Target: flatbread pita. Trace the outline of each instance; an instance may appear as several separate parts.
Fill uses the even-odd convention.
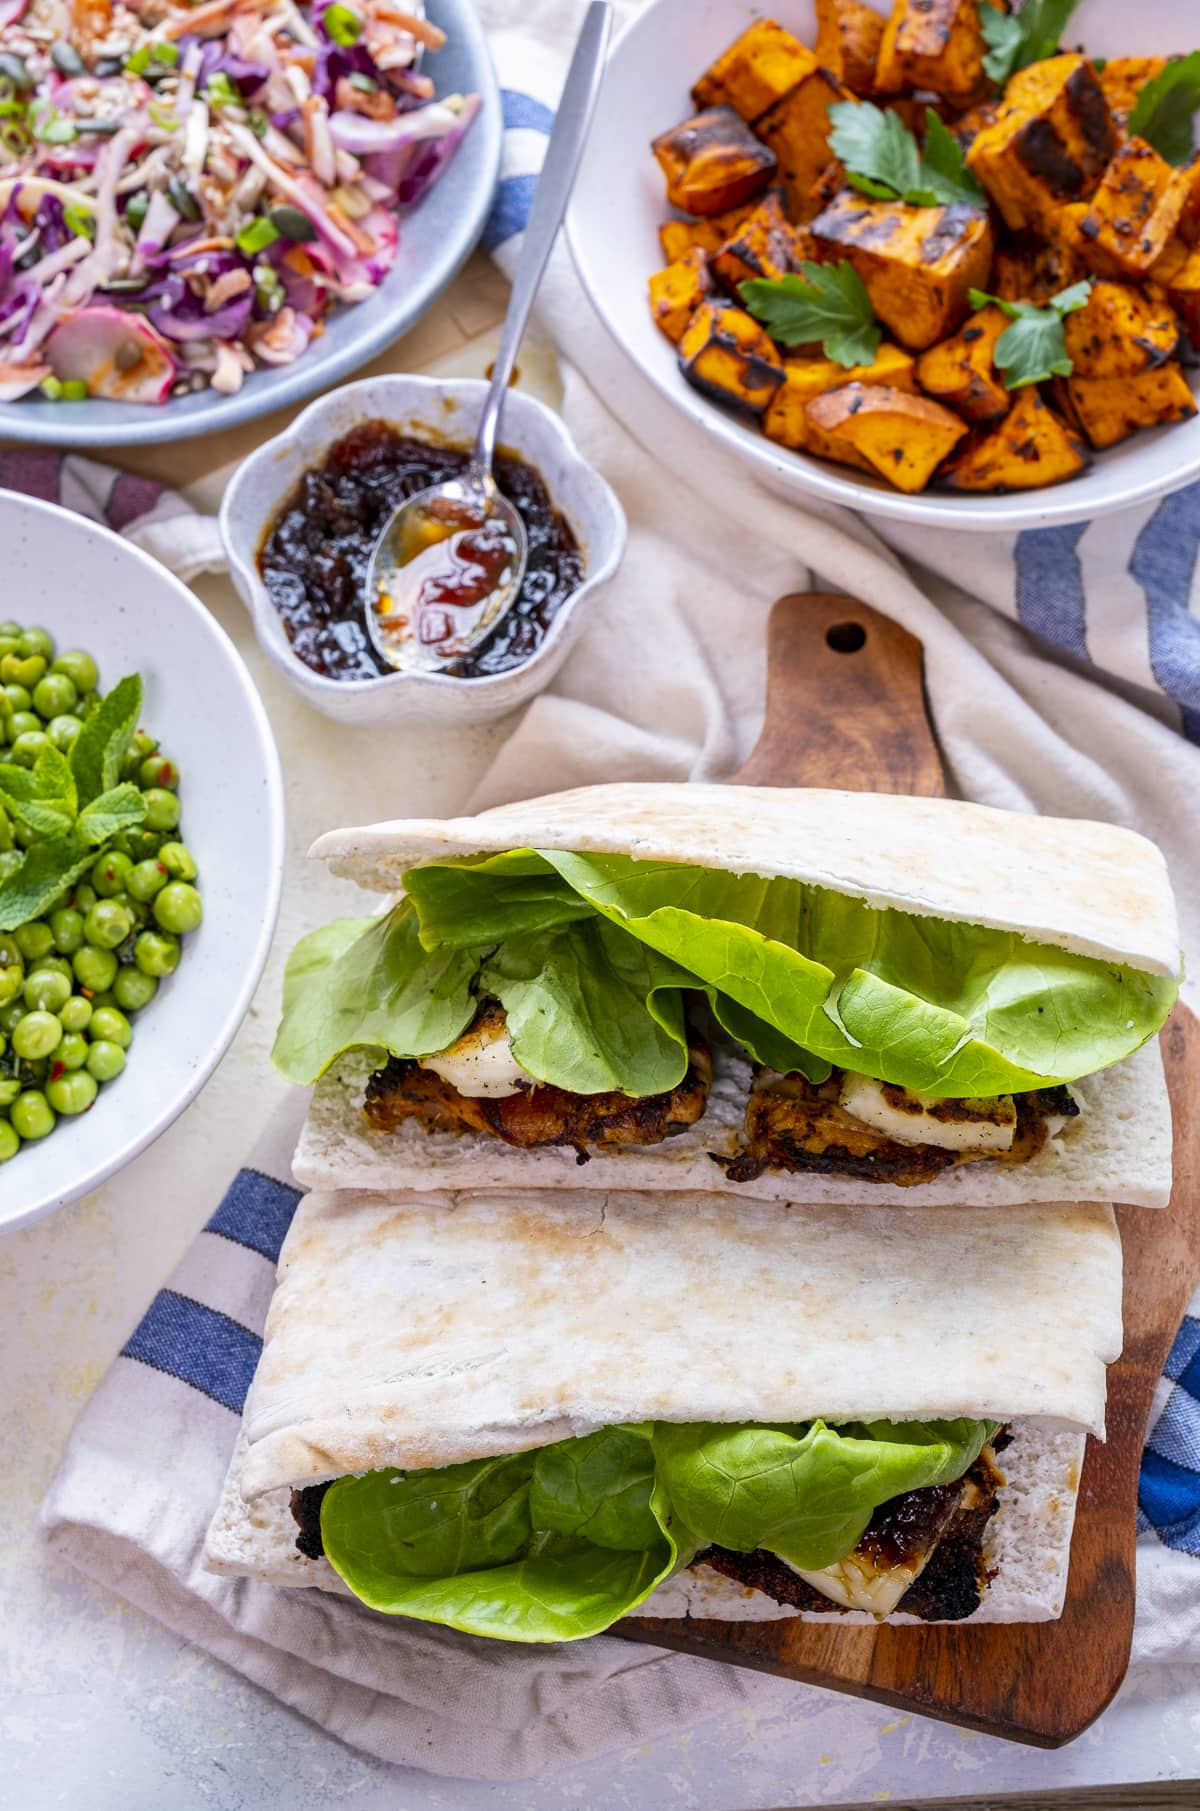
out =
[[[500,807],[474,817],[400,821],[328,833],[311,850],[361,885],[391,892],[407,869],[428,860],[527,847],[609,853],[766,876],[786,876],[909,913],[1014,931],[1026,939],[1165,976],[1179,975],[1179,926],[1164,857],[1154,844],[1135,832],[1094,821],[1038,817],[951,800],[802,789],[627,783],[589,787]]]

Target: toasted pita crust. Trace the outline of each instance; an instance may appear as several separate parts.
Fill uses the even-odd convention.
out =
[[[393,1133],[375,1131],[361,1114],[365,1085],[379,1059],[359,1050],[346,1056],[318,1083],[295,1155],[294,1174],[300,1186],[335,1189],[610,1188],[728,1192],[747,1199],[832,1205],[923,1206],[958,1204],[986,1208],[1042,1202],[1107,1201],[1151,1207],[1166,1207],[1171,1193],[1172,1120],[1158,1039],[1120,1063],[1071,1085],[1083,1110],[1028,1163],[968,1163],[920,1186],[866,1185],[852,1177],[771,1171],[747,1183],[731,1183],[709,1153],[732,1157],[738,1147],[751,1071],[749,1062],[724,1047],[713,1047],[713,1079],[707,1111],[699,1123],[657,1145],[597,1149],[582,1166],[572,1148],[518,1149],[480,1132],[429,1132],[412,1120]]]
[[[364,886],[394,891],[406,869],[426,860],[529,847],[603,853],[802,880],[882,907],[1015,932],[1028,940],[1171,977],[1180,973],[1178,922],[1164,858],[1154,844],[1132,831],[1099,822],[1045,818],[949,800],[816,790],[689,784],[607,784],[520,802],[467,818],[400,821],[333,832],[320,838],[311,852]]]
[[[911,1209],[778,1208],[707,1193],[470,1192],[396,1196],[312,1194],[301,1203],[285,1242],[262,1355],[245,1414],[249,1446],[242,1483],[248,1497],[388,1465],[423,1468],[536,1446],[624,1421],[795,1421],[823,1415],[832,1419],[1029,1418],[1103,1433],[1106,1364],[1121,1350],[1121,1254],[1112,1209],[1099,1206]]]
[[[1084,1436],[1017,1423],[1013,1443],[1000,1458],[1005,1480],[998,1511],[989,1526],[984,1553],[997,1572],[980,1606],[967,1620],[979,1623],[1054,1620],[1063,1609]],[[242,1496],[241,1479],[248,1444],[241,1432],[205,1545],[204,1564],[212,1572],[231,1577],[248,1577],[284,1587],[317,1587],[346,1596],[353,1596],[326,1560],[311,1560],[298,1552],[288,1490],[274,1490],[249,1503]],[[705,1566],[695,1566],[660,1586],[640,1609],[639,1616],[657,1618],[702,1617],[733,1621],[795,1618],[797,1613],[760,1592],[739,1585]],[[861,1624],[875,1620],[862,1612],[802,1613],[800,1620]],[[918,1620],[899,1612],[886,1620],[911,1624]]]

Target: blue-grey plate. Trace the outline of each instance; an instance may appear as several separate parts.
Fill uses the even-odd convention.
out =
[[[65,450],[178,441],[226,429],[324,392],[375,356],[410,329],[458,273],[478,241],[492,201],[498,173],[502,128],[499,93],[484,31],[471,0],[428,0],[427,15],[448,34],[444,49],[427,56],[421,67],[434,78],[439,94],[480,92],[483,107],[441,178],[416,209],[402,218],[398,255],[389,274],[368,301],[330,311],[324,333],[294,365],[255,371],[233,397],[209,390],[154,406],[95,400],[72,404],[30,400],[0,405],[0,439],[53,445]]]

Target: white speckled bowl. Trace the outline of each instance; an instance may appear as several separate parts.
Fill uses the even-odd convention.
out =
[[[347,385],[312,404],[281,435],[267,442],[243,463],[225,494],[219,521],[233,579],[251,614],[261,647],[300,694],[329,717],[357,725],[403,720],[480,721],[497,718],[532,698],[554,676],[622,556],[626,535],[624,514],[610,486],[584,462],[560,418],[542,403],[517,390],[506,401],[499,440],[541,472],[553,503],[563,512],[577,537],[585,562],[585,582],[560,609],[538,650],[524,664],[500,674],[468,680],[439,674],[400,673],[362,680],[334,680],[315,673],[296,657],[258,570],[258,553],[277,513],[305,471],[320,464],[333,442],[367,421],[381,420],[402,431],[469,447],[486,387],[482,380],[445,380],[404,374]]]
[[[144,1150],[194,1099],[215,1068],[246,1013],[268,953],[279,904],[283,858],[283,793],[278,755],[263,705],[244,665],[225,633],[190,590],[158,562],[105,528],[65,509],[0,490],[0,543],[4,559],[3,615],[48,628],[61,648],[84,647],[96,657],[105,691],[126,674],[140,672],[144,683],[143,723],[181,768],[182,831],[199,864],[205,922],[187,939],[182,962],[137,1017],[126,1070],[102,1089],[91,1111],[60,1123],[46,1140],[28,1144],[0,1168],[0,1229],[25,1223],[96,1188]]]

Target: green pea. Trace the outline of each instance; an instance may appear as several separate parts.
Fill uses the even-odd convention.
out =
[[[0,1006],[4,1006],[22,994],[24,974],[22,969],[14,965],[0,970]]]
[[[87,1060],[87,1072],[97,1082],[108,1082],[121,1075],[126,1063],[125,1052],[119,1044],[105,1040],[97,1040],[91,1044]]]
[[[94,658],[82,650],[65,650],[53,660],[52,670],[69,678],[75,686],[78,693],[85,694],[95,690],[99,682],[99,671]]]
[[[0,1163],[6,1162],[16,1155],[20,1146],[20,1139],[18,1133],[8,1121],[0,1121]]]
[[[153,904],[153,915],[161,929],[179,935],[194,931],[203,919],[203,907],[200,893],[188,883],[172,881],[156,897]]]
[[[38,968],[29,973],[25,979],[23,997],[27,1006],[36,1012],[59,1014],[70,998],[72,993],[72,981],[56,971],[44,968]]]
[[[133,921],[128,911],[115,900],[101,898],[89,911],[84,921],[84,933],[87,943],[104,950],[113,950],[125,941],[133,927]]]
[[[50,739],[40,727],[36,730],[25,730],[14,738],[11,750],[11,759],[20,765],[32,768],[39,754],[45,749],[51,746]]]
[[[33,689],[33,707],[46,720],[73,712],[78,700],[78,691],[67,674],[53,672],[40,679]]]
[[[60,954],[50,954],[39,958],[29,965],[32,972],[54,971],[70,980],[73,973],[70,961]]]
[[[94,1011],[114,1007],[118,1005],[114,992],[110,989],[96,991],[92,996],[91,1002]],[[118,973],[123,972],[119,968]]]
[[[163,788],[173,790],[177,789],[179,782],[179,773],[176,765],[160,753],[152,753],[142,761],[139,771],[139,782],[143,789]]]
[[[42,720],[32,710],[15,710],[7,723],[7,733],[14,744],[22,734],[33,734],[44,735]]]
[[[95,904],[98,896],[93,887],[86,883],[78,883],[75,888],[72,895],[72,902],[76,910],[84,915]]]
[[[84,1069],[64,1074],[49,1082],[46,1089],[46,1095],[51,1107],[60,1114],[72,1116],[85,1112],[92,1106],[98,1093],[98,1084],[94,1076]]]
[[[128,856],[119,852],[112,852],[96,863],[90,874],[91,884],[100,898],[109,898],[124,891],[128,877],[134,865]]]
[[[171,792],[163,788],[155,787],[144,792],[145,812],[144,825],[149,829],[161,831],[171,831],[177,828],[181,814],[179,799]]]
[[[46,673],[47,665],[45,658],[39,655],[24,657],[19,653],[9,653],[0,658],[0,679],[6,684],[18,685],[31,690]]]
[[[21,1093],[13,1103],[10,1112],[12,1126],[23,1140],[36,1140],[45,1137],[54,1129],[56,1119],[44,1093],[33,1088]]]
[[[38,919],[18,928],[14,933],[15,940],[22,955],[28,963],[51,954],[53,947],[53,935],[49,925]]]
[[[48,921],[56,949],[63,955],[70,956],[83,946],[84,938],[84,916],[77,908],[63,907],[51,913]]]
[[[115,1003],[126,1013],[139,1011],[150,1002],[158,988],[158,980],[135,966],[121,967],[113,984],[112,992]]]
[[[95,1040],[111,1042],[125,1049],[132,1041],[133,1032],[128,1020],[122,1012],[114,1008],[107,1007],[94,1012],[89,1035]]]
[[[171,974],[178,965],[181,951],[177,937],[146,931],[139,934],[134,945],[134,956],[136,964],[143,974],[159,977]]]
[[[15,938],[10,932],[0,933],[0,968],[23,965],[23,957]]]
[[[63,1038],[63,1028],[58,1018],[48,1011],[36,1010],[27,1013],[12,1031],[12,1046],[17,1055],[27,1061],[35,1061],[51,1055]]]
[[[55,1064],[61,1064],[67,1071],[74,1071],[85,1067],[91,1047],[87,1039],[77,1032],[71,1032],[64,1036],[55,1054]]]
[[[10,1035],[24,1017],[26,1011],[23,999],[17,998],[0,1008],[0,1030]]]
[[[167,841],[160,847],[157,858],[172,879],[188,882],[196,880],[198,872],[197,864],[189,849],[180,841]]]
[[[48,663],[55,658],[55,644],[53,638],[48,631],[40,627],[33,627],[22,630],[19,636],[19,645],[21,653],[27,657],[40,657]]]
[[[79,717],[73,714],[56,715],[47,723],[46,732],[54,746],[64,753],[68,753],[73,746],[83,726]]]
[[[94,1012],[93,1004],[81,995],[74,994],[59,1011],[59,1017],[67,1034],[79,1033],[87,1029]]]
[[[171,876],[170,871],[160,855],[159,859],[145,859],[132,868],[127,881],[128,892],[135,901],[146,903],[152,900],[166,885]]]
[[[158,748],[158,740],[143,729],[139,728],[132,737],[130,747],[130,753],[137,757],[139,762]]]
[[[116,956],[108,949],[93,946],[89,944],[76,953],[73,959],[73,966],[76,978],[80,985],[97,995],[111,988],[117,973],[118,965]]]
[[[3,682],[3,689],[13,712],[30,711],[32,706],[32,693],[26,688],[18,684]]]

